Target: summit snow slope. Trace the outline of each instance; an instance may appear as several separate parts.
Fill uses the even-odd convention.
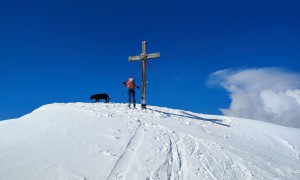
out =
[[[19,180],[62,179],[82,179],[86,180],[101,179],[126,179],[130,180],[139,179],[187,179],[291,179],[300,180],[300,129],[290,128],[258,121],[228,117],[199,114],[187,111],[150,106],[145,110],[128,108],[125,104],[112,103],[108,104],[73,103],[63,104],[57,103],[43,106],[29,114],[18,119],[4,121],[0,121],[0,180]]]

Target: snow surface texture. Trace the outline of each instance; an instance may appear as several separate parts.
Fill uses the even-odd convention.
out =
[[[125,104],[112,103],[108,104],[100,103],[95,104],[83,103],[75,103],[61,104],[57,103],[43,106],[29,114],[18,119],[4,121],[0,121],[0,180],[45,180],[49,179],[94,180],[110,179],[147,180],[184,179],[188,180],[205,179],[300,179],[300,129],[285,127],[258,121],[227,117],[199,114],[187,111],[150,106],[145,110],[128,108]]]

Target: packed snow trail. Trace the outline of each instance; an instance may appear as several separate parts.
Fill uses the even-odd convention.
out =
[[[176,180],[215,179],[300,179],[300,130],[251,120],[201,114],[186,111],[150,106],[146,110],[129,108],[124,104],[112,103],[108,104],[100,103],[60,103],[46,105],[21,118],[0,122],[0,179],[107,179],[111,180],[118,179]]]

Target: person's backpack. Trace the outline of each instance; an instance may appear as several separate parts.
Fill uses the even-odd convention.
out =
[[[134,85],[134,82],[132,81],[127,81],[127,88],[132,89],[133,89]]]

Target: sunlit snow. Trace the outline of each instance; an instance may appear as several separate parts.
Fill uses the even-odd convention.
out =
[[[300,179],[300,129],[285,127],[258,121],[228,117],[200,114],[187,111],[151,106],[147,106],[147,110],[127,108],[126,104],[110,103],[56,103],[43,106],[29,114],[17,119],[0,121],[0,180],[12,180],[83,179],[87,180],[118,179],[138,180],[143,179],[151,180],[180,179],[188,180],[203,179]]]

